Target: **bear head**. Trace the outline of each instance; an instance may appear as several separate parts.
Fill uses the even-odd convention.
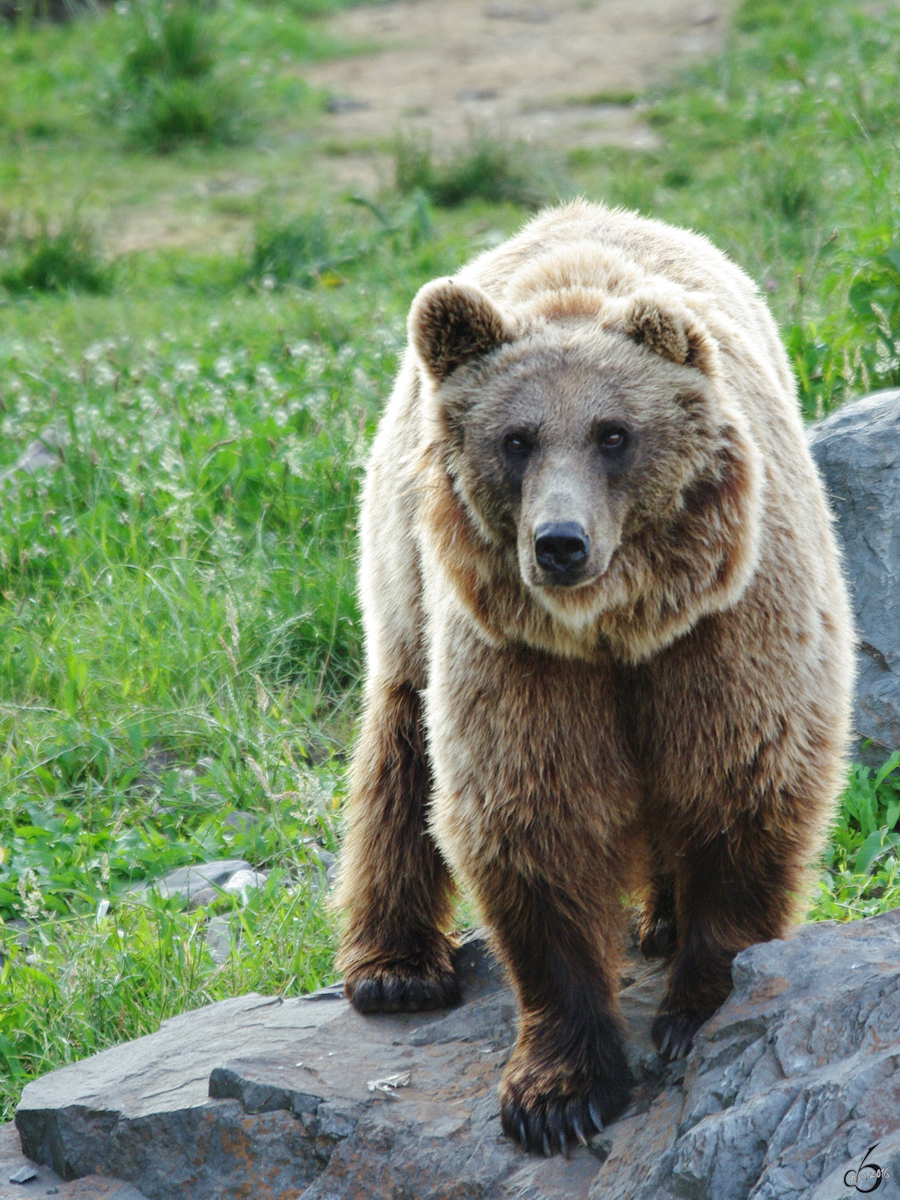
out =
[[[655,288],[615,297],[579,288],[504,309],[473,283],[439,279],[421,289],[409,316],[410,343],[424,372],[429,499],[422,505],[426,534],[463,599],[488,632],[576,654],[604,639],[629,659],[640,659],[676,637],[706,613],[735,603],[752,574],[757,555],[761,467],[742,418],[724,386],[715,342],[680,295]]]

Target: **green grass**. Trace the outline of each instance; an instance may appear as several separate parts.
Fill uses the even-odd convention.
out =
[[[8,230],[0,242],[0,285],[13,295],[36,291],[82,291],[96,293],[108,292],[112,286],[112,273],[97,251],[92,230],[73,215],[53,229],[43,217],[37,217],[37,228],[32,231],[19,229],[13,233]]]
[[[850,5],[743,3],[729,50],[640,103],[661,141],[656,151],[580,150],[540,170],[519,149],[480,137],[453,156],[400,143],[397,187],[384,195],[348,198],[328,180],[319,98],[303,81],[303,63],[339,51],[317,17],[331,0],[223,0],[215,10],[185,10],[196,25],[165,51],[138,36],[142,7],[128,4],[60,26],[0,27],[0,471],[48,427],[66,444],[58,467],[0,484],[0,938],[5,959],[0,1017],[0,1076],[7,1115],[29,1076],[156,1027],[165,1016],[244,989],[297,992],[330,980],[334,930],[322,904],[317,848],[333,852],[362,669],[355,578],[354,522],[360,470],[403,343],[406,311],[417,287],[512,233],[541,195],[585,193],[701,229],[745,266],[770,296],[798,371],[805,411],[812,416],[869,387],[899,381],[900,251],[894,64],[900,54],[900,14],[867,17]],[[898,769],[854,771],[811,915],[846,920],[898,904]],[[218,136],[137,139],[120,100],[162,80],[238,79],[245,141]],[[193,913],[129,890],[176,867],[227,855],[273,871],[267,895],[225,899]],[[234,950],[221,963],[205,940],[211,914],[234,925]]]
[[[526,209],[534,209],[551,199],[555,190],[549,183],[533,150],[522,142],[512,142],[479,129],[471,130],[467,144],[441,155],[436,154],[430,140],[417,140],[401,135],[396,140],[394,148],[395,189],[403,196],[421,192],[442,208],[453,208],[472,200],[480,200],[492,203],[512,202]]]
[[[109,99],[103,107],[111,121],[119,123],[131,144],[166,154],[189,142],[231,144],[247,138],[252,119],[250,97],[238,73],[223,66],[221,33],[211,12],[198,0],[135,0],[129,24],[124,27],[119,67],[111,78]]]
[[[121,264],[109,295],[33,292],[0,305],[0,414],[9,464],[39,431],[58,426],[68,442],[61,466],[6,484],[0,507],[0,917],[28,920],[27,945],[17,949],[22,930],[8,926],[3,938],[9,957],[0,1014],[0,1057],[6,1060],[5,1095],[10,1106],[28,1075],[153,1027],[167,1014],[252,985],[262,991],[309,989],[330,978],[333,926],[317,907],[301,951],[270,954],[257,921],[226,964],[213,963],[203,941],[204,912],[185,917],[166,907],[145,918],[128,898],[128,888],[191,862],[238,855],[300,883],[308,864],[303,837],[330,850],[361,671],[353,534],[360,471],[388,379],[396,368],[405,311],[421,279],[450,271],[486,228],[508,230],[521,214],[514,210],[468,211],[458,229],[423,237],[422,212],[407,201],[369,208],[336,202],[328,224],[363,249],[349,261],[272,289],[259,282],[252,257],[150,255]],[[304,902],[284,900],[261,910],[283,949],[292,939]],[[192,953],[147,966],[154,929],[163,941],[190,944]],[[158,780],[147,773],[161,753],[175,765]],[[114,1016],[94,1027],[97,993]],[[111,922],[94,923],[103,899],[113,901]],[[234,812],[255,818],[248,832],[228,821]]]
[[[799,377],[806,415],[814,417],[866,389],[900,383],[900,357],[895,336],[900,308],[900,95],[896,87],[896,65],[900,44],[900,14],[892,7],[876,17],[854,3],[817,4],[803,0],[784,5],[748,0],[736,10],[736,32],[727,53],[691,71],[667,91],[649,98],[645,116],[662,141],[661,148],[638,153],[621,150],[575,151],[569,157],[573,175],[589,192],[704,232],[746,268],[765,290],[780,322]]]
[[[7,957],[0,980],[8,998],[0,1011],[0,1057],[8,1091],[24,1084],[29,1078],[122,1041],[156,1031],[161,1020],[193,1007],[254,990],[293,992],[314,989],[332,978],[329,930],[323,911],[324,879],[311,868],[299,884],[293,876],[272,874],[266,889],[250,893],[245,901],[224,901],[218,920],[224,921],[235,947],[222,965],[213,959],[207,940],[208,911],[189,913],[153,894],[146,900],[118,898],[113,912],[90,921],[70,919],[35,921],[26,952],[8,933],[3,949]],[[284,860],[296,864],[297,850],[284,843],[281,848]],[[285,824],[285,833],[306,827],[297,821]],[[28,878],[23,889],[27,905],[31,896]]]
[[[819,892],[811,916],[815,919],[847,920],[872,915],[900,907],[900,754],[895,751],[877,772],[863,766],[854,767],[826,857],[825,870],[819,882]]]

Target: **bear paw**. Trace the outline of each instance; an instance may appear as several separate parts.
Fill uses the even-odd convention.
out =
[[[362,1014],[428,1011],[458,1005],[461,999],[458,980],[453,972],[438,974],[419,972],[396,966],[369,970],[345,981],[345,993],[355,1009]]]
[[[660,1013],[654,1021],[651,1030],[651,1035],[659,1053],[664,1058],[673,1061],[686,1057],[693,1045],[694,1037],[699,1028],[709,1017],[711,1013],[685,1010]]]
[[[609,1056],[621,1060],[606,1077],[599,1077],[599,1072],[579,1080],[578,1073],[561,1064],[553,1074],[524,1063],[517,1067],[512,1064],[500,1086],[502,1127],[507,1136],[529,1151],[550,1155],[560,1152],[568,1159],[570,1148],[579,1144],[586,1145],[589,1136],[604,1129],[627,1105],[630,1094],[630,1079],[625,1054],[618,1047],[619,1053]]]

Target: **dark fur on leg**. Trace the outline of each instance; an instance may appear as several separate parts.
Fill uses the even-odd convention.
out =
[[[528,1150],[548,1154],[567,1151],[616,1117],[629,1101],[631,1083],[615,996],[615,952],[572,907],[570,897],[548,886],[517,877],[504,879],[501,893],[506,899],[490,913],[501,953],[509,965],[519,997],[521,1013],[518,1042],[500,1085],[502,1127],[506,1134]]]
[[[782,829],[777,836],[768,835],[759,821],[748,819],[745,823],[711,839],[684,856],[676,878],[676,909],[681,941],[671,967],[666,992],[651,1031],[659,1053],[673,1061],[689,1054],[696,1032],[730,994],[732,987],[731,965],[735,954],[751,945],[782,936],[792,916],[795,895],[800,889],[803,872],[803,843],[792,844],[789,831]]]
[[[450,920],[453,886],[445,864],[426,827],[425,818],[431,783],[425,752],[419,693],[410,684],[374,688],[355,756],[350,806],[350,828],[344,843],[341,879],[334,904],[348,913],[337,965],[345,972],[346,995],[361,1013],[429,1010],[455,1004],[461,999],[453,965],[454,941],[444,932]]]
[[[659,876],[654,878],[652,896],[643,915],[639,930],[641,955],[647,959],[660,958],[666,960],[670,959],[678,949],[676,910],[675,905],[675,882],[673,876]]]

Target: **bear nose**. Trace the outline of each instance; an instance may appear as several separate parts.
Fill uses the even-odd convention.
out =
[[[587,560],[589,549],[589,538],[583,528],[576,522],[543,523],[535,532],[534,548],[537,563],[544,571],[560,577],[574,574]]]

